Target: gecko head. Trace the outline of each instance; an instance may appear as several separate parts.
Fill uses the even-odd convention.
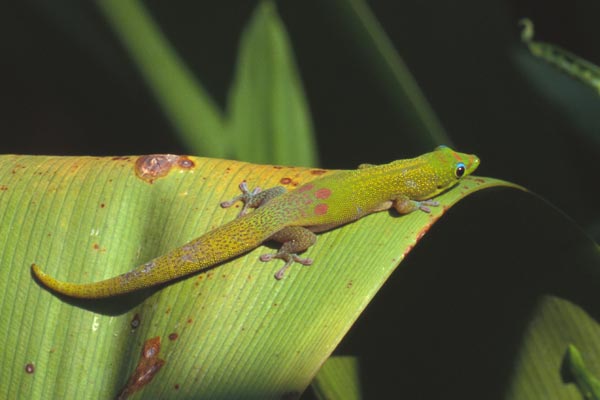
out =
[[[431,163],[435,169],[436,183],[439,192],[443,191],[455,185],[461,179],[473,173],[479,165],[480,161],[476,155],[457,152],[446,146],[438,146],[433,152],[428,154],[431,156]]]

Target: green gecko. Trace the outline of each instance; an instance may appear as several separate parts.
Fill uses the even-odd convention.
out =
[[[311,181],[289,192],[279,186],[263,191],[257,188],[250,192],[245,182],[240,183],[242,194],[220,205],[226,209],[241,200],[244,204],[238,218],[215,229],[164,255],[154,259],[127,273],[98,282],[80,284],[60,281],[42,272],[38,265],[32,264],[32,272],[39,281],[57,293],[78,298],[102,298],[120,295],[173,280],[216,265],[252,250],[268,240],[274,240],[283,244],[275,254],[263,254],[259,260],[283,259],[286,263],[275,275],[275,279],[281,279],[288,268],[295,262],[305,265],[311,265],[313,260],[297,256],[316,242],[316,234],[357,220],[369,214],[394,208],[399,214],[405,214],[418,210],[430,212],[428,207],[440,205],[432,198],[457,184],[460,179],[471,174],[478,166],[480,161],[477,156],[456,152],[445,146],[439,146],[434,151],[415,158],[395,161],[382,165],[361,164],[357,170],[341,170]]]

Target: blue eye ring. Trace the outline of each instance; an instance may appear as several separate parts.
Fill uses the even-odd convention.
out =
[[[464,163],[460,162],[456,164],[455,172],[455,176],[458,178],[461,178],[464,174],[466,171],[466,167]]]

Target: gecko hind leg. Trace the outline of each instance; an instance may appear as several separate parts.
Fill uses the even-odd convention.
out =
[[[238,216],[238,218],[247,214],[250,208],[259,208],[271,199],[285,193],[285,188],[281,186],[277,186],[264,191],[262,191],[260,187],[255,187],[251,192],[249,189],[246,181],[244,181],[238,185],[242,193],[230,200],[221,202],[220,205],[223,208],[229,208],[239,201],[243,201],[244,205]]]
[[[300,258],[297,253],[303,252],[316,242],[316,235],[308,229],[298,226],[291,227],[287,227],[274,234],[270,239],[283,243],[280,249],[275,254],[264,254],[260,256],[260,260],[265,262],[275,259],[281,259],[285,261],[285,265],[280,269],[274,275],[277,280],[281,280],[289,267],[295,262],[304,265],[311,265],[314,261],[309,258]]]

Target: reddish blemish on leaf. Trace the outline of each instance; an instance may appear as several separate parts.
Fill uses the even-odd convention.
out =
[[[113,159],[111,160],[130,160],[130,157],[128,156],[116,156],[111,158]]]
[[[178,338],[178,334],[174,332],[174,333],[169,334],[168,338],[170,339],[168,340],[174,341]]]
[[[100,206],[100,208],[105,208],[105,203],[101,203]]]
[[[0,185],[0,191],[6,191],[8,190],[8,186],[4,185]]]
[[[317,176],[319,176],[324,174],[328,171],[324,170],[316,169],[318,170],[311,170],[311,174]]]
[[[151,155],[139,156],[135,164],[135,172],[138,177],[149,183],[153,183],[157,179],[165,176],[170,172],[173,167],[188,170],[193,168],[195,164],[191,159],[186,156],[182,156],[170,154],[153,154]]]
[[[402,258],[403,259],[408,255],[413,248],[414,246],[414,244],[412,244],[408,246],[403,253]]]
[[[320,188],[322,189],[318,189],[315,194],[318,199],[326,199],[331,196],[331,190],[327,188]]]
[[[190,159],[186,156],[180,156],[177,162],[177,164],[180,168],[185,169],[192,169],[195,165],[195,163]]]
[[[93,249],[100,252],[105,252],[106,250],[106,248],[101,247],[98,243],[94,243],[93,245]]]
[[[289,185],[292,181],[292,179],[288,177],[287,177],[280,179],[280,183],[284,185]]]
[[[26,169],[26,166],[22,164],[17,163],[12,170],[12,174],[16,174],[21,169]]]
[[[135,171],[137,176],[152,184],[154,180],[165,176],[169,173],[173,163],[177,160],[178,156],[169,154],[155,154],[151,155],[140,156],[135,163]]]
[[[188,318],[187,323],[190,324],[191,324],[193,320],[191,319],[193,318]]]
[[[174,386],[175,390],[179,390],[180,386],[179,384],[175,384]]]
[[[431,226],[431,224],[428,224],[419,231],[417,235],[417,241],[420,241],[428,231]]]
[[[35,367],[33,363],[27,363],[25,367],[25,372],[28,374],[33,374],[35,371]]]
[[[160,337],[156,337],[147,340],[144,344],[138,364],[134,372],[131,376],[126,385],[117,396],[117,399],[126,399],[134,393],[139,390],[152,381],[154,377],[166,362],[158,357],[160,350]]]
[[[327,213],[328,209],[328,205],[323,203],[319,203],[321,204],[316,205],[314,209],[314,213],[317,215],[323,215]]]

